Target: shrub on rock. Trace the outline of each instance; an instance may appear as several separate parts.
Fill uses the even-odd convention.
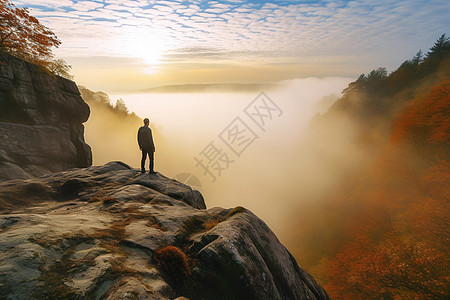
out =
[[[163,248],[159,249],[154,253],[153,258],[157,264],[157,267],[165,272],[169,275],[177,276],[178,275],[186,275],[190,274],[190,269],[187,256],[182,250],[175,246],[170,245]]]

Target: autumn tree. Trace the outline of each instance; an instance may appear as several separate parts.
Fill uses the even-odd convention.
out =
[[[68,71],[71,67],[64,62],[66,61],[59,59],[54,59],[52,51],[52,47],[58,48],[61,42],[53,32],[47,27],[40,23],[38,19],[30,15],[28,8],[24,8],[16,7],[13,3],[8,0],[0,0],[0,51],[8,53],[21,58],[27,61],[43,67],[53,72],[58,75],[69,77]]]
[[[47,67],[53,74],[58,75],[64,77],[68,79],[73,79],[73,76],[69,73],[71,68],[71,66],[67,64],[65,60],[61,59],[54,59],[49,62],[48,63]]]

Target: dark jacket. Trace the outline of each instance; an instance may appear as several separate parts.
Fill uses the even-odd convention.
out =
[[[144,148],[151,151],[155,150],[155,148],[152,135],[152,131],[149,127],[145,126],[143,126],[139,128],[138,133],[138,140],[139,146],[140,148]]]

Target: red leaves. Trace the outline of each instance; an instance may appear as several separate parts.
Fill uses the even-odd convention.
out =
[[[383,154],[360,182],[348,192],[358,198],[352,205],[358,204],[361,212],[349,216],[348,220],[340,220],[347,224],[345,234],[351,238],[338,250],[336,255],[323,259],[315,271],[325,282],[324,287],[333,299],[444,299],[449,296],[450,276],[450,235],[448,229],[450,221],[450,166],[449,158],[450,125],[450,80],[446,80],[431,88],[425,93],[416,97],[411,104],[399,117],[393,128],[389,144]],[[344,202],[341,198],[334,200]]]
[[[396,124],[393,131],[392,137],[400,139],[403,138],[425,138],[426,142],[437,143],[448,142],[450,139],[450,80],[447,80],[434,87],[427,93],[416,98],[409,109],[404,113]],[[417,135],[422,134],[422,136]]]
[[[28,8],[18,8],[8,0],[0,0],[0,51],[7,52],[37,64],[42,65],[52,57],[52,47],[58,47],[61,43],[54,33],[45,26],[40,23],[37,18],[30,16]]]
[[[183,251],[175,246],[170,245],[163,248],[159,249],[153,254],[153,258],[157,264],[158,268],[166,272],[170,275],[178,276],[181,275],[186,275],[190,274],[190,269],[187,256]]]

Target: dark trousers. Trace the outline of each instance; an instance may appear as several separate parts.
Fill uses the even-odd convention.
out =
[[[141,166],[141,170],[145,171],[145,163],[147,155],[149,156],[149,170],[152,171],[154,170],[154,153],[152,149],[148,149],[142,148],[142,153]]]

